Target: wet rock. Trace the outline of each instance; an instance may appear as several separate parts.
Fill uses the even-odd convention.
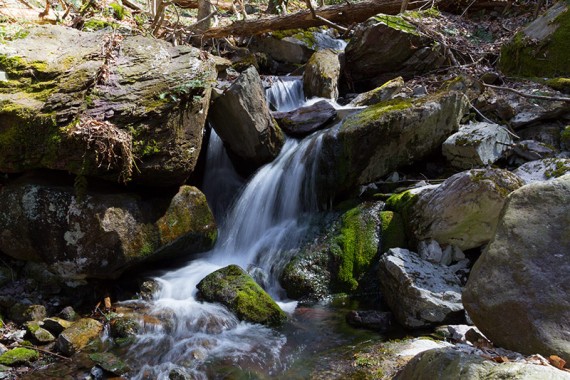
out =
[[[570,224],[570,174],[551,181],[532,183],[513,192],[507,200],[492,240],[474,266],[463,294],[464,305],[474,323],[495,345],[530,354],[539,353],[545,356],[555,354],[570,361],[570,341],[567,330],[570,307],[567,296],[570,289],[570,280],[566,274],[569,268],[567,257],[570,247],[568,228]]]
[[[80,350],[88,344],[94,339],[98,337],[103,328],[102,323],[90,318],[82,318],[74,323],[60,334],[57,339],[57,347],[65,356],[70,356]]]
[[[278,154],[284,142],[284,135],[272,117],[266,102],[261,79],[255,68],[251,67],[241,74],[238,78],[213,104],[209,116],[216,131],[231,153],[239,159],[238,166],[243,166],[245,170],[253,171],[262,165],[274,159]]]
[[[211,81],[215,80],[217,74],[212,61],[201,59],[199,50],[188,46],[175,47],[164,41],[147,37],[115,35],[114,40],[104,31],[88,33],[60,26],[40,25],[25,29],[29,32],[25,38],[7,42],[3,46],[1,70],[5,71],[12,84],[7,93],[0,94],[0,113],[3,119],[3,128],[0,134],[0,171],[13,173],[42,168],[60,170],[83,176],[93,176],[109,180],[122,182],[130,180],[155,186],[181,185],[193,172],[200,152],[206,115],[209,107]],[[108,51],[113,57],[107,78],[99,75],[107,60],[104,46],[114,46]],[[58,59],[53,59],[54,51],[58,51]]]
[[[122,316],[120,317],[112,318],[110,322],[110,333],[111,337],[116,338],[130,338],[135,336],[142,331],[142,327],[137,317],[131,316]]]
[[[451,164],[453,166],[460,169],[468,169],[492,164],[502,157],[505,152],[513,145],[513,141],[505,126],[483,122],[478,122],[460,127],[459,131],[451,136],[443,143],[442,150],[443,154]]]
[[[406,79],[434,69],[440,67],[446,60],[443,47],[432,39],[424,34],[414,25],[399,16],[379,15],[369,19],[363,27],[359,29],[351,39],[345,50],[345,70],[349,89],[358,92],[364,92],[377,87],[390,80],[400,76]]]
[[[219,302],[227,307],[241,320],[273,326],[281,325],[286,320],[286,315],[266,292],[242,269],[239,266],[231,265],[214,272],[205,277],[197,286],[200,292],[200,297],[209,302]]]
[[[404,81],[401,76],[394,79],[388,81],[379,87],[375,89],[360,94],[354,99],[350,103],[350,105],[355,106],[368,106],[376,104],[380,102],[391,100],[395,94],[397,94],[402,89],[404,85]]]
[[[47,268],[63,279],[114,278],[130,267],[145,262],[205,251],[211,247],[217,235],[216,226],[204,195],[194,187],[183,186],[171,200],[163,199],[144,200],[132,193],[89,192],[82,200],[78,199],[74,188],[68,185],[46,184],[38,179],[25,179],[20,182],[13,182],[3,187],[0,196],[0,250],[17,259],[37,261],[47,264]]]
[[[559,380],[570,379],[570,375],[551,366],[538,365],[521,362],[498,363],[482,358],[483,351],[462,351],[451,347],[424,351],[413,358],[394,379],[399,380],[411,379],[426,380],[436,379],[447,380],[458,379],[475,380],[485,378],[528,380],[551,379]]]
[[[438,186],[428,187],[419,191],[410,191],[392,196],[387,202],[388,207],[403,214],[407,228],[411,235],[418,241],[432,238],[442,245],[450,244],[462,250],[480,247],[488,242],[491,238],[495,227],[499,219],[499,213],[509,193],[522,186],[523,182],[515,175],[505,170],[499,169],[476,169],[455,174]]]
[[[115,355],[109,352],[102,352],[98,353],[89,354],[89,358],[106,371],[118,376],[123,375],[130,371],[129,366],[121,360]]]
[[[463,320],[463,306],[461,302],[461,284],[454,272],[453,268],[431,263],[423,260],[415,253],[404,249],[396,248],[390,250],[380,258],[378,279],[381,291],[386,301],[398,322],[408,328],[417,328],[452,322],[458,322]]]
[[[439,326],[434,329],[434,334],[441,338],[454,343],[467,343],[466,335],[468,331],[473,330],[473,326],[465,325],[442,325],[444,326]]]
[[[347,314],[346,319],[349,324],[355,327],[363,328],[373,330],[380,332],[384,332],[388,331],[392,329],[393,321],[393,316],[391,312],[384,312],[373,310],[368,311],[352,311]]]
[[[272,114],[277,123],[286,134],[296,137],[302,137],[314,132],[327,126],[335,119],[337,113],[334,107],[328,102],[323,100],[308,106],[301,107],[293,111],[285,112],[273,112]]]
[[[512,172],[520,177],[525,184],[536,182],[553,180],[564,175],[570,171],[570,159],[564,158],[544,158],[546,159],[532,161],[525,163]]]
[[[154,295],[159,291],[161,287],[159,282],[151,279],[152,280],[147,280],[142,283],[140,287],[140,295],[142,299],[148,301],[154,299]]]
[[[316,97],[326,98],[336,100],[339,94],[338,87],[340,72],[340,63],[338,55],[335,51],[328,49],[319,51],[313,54],[306,65],[303,77],[304,91],[307,98]]]
[[[280,282],[286,291],[288,296],[294,299],[313,300],[318,300],[335,293],[350,293],[363,286],[365,282],[365,276],[377,261],[380,248],[382,225],[379,216],[380,211],[383,206],[382,202],[362,204],[336,216],[332,221],[324,222],[324,226],[314,239],[305,244],[284,269]]]
[[[39,358],[39,353],[35,350],[22,347],[18,347],[10,350],[0,355],[0,365],[13,366],[29,364]]]
[[[537,77],[566,77],[570,76],[569,58],[567,46],[567,40],[570,27],[570,12],[568,12],[569,5],[565,2],[557,2],[543,15],[539,17],[514,36],[511,41],[502,47],[499,66],[504,73],[518,76]],[[542,59],[537,59],[538,55]]]
[[[49,317],[51,318],[46,318],[42,320],[43,324],[43,327],[55,336],[59,335],[59,334],[72,325],[73,322],[61,318],[55,317]]]
[[[441,145],[449,135],[456,131],[467,104],[466,99],[462,93],[444,91],[416,100],[400,99],[376,104],[345,118],[339,128],[337,134],[324,135],[320,165],[320,171],[324,174],[322,180],[322,192],[340,194],[375,181],[392,172],[401,166],[408,165],[440,149]]]
[[[40,321],[45,318],[47,314],[45,306],[41,305],[34,305],[24,302],[14,304],[9,310],[8,313],[8,317],[15,322],[19,324],[29,321]]]
[[[54,335],[49,331],[43,327],[43,322],[39,322],[33,321],[35,322],[27,322],[25,325],[27,332],[28,336],[33,338],[32,339],[40,344],[45,344],[54,341],[55,339]]]

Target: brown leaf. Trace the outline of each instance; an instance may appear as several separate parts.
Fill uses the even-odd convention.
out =
[[[506,363],[510,361],[507,356],[496,356],[492,358],[492,360],[498,363]]]
[[[548,359],[551,365],[552,365],[559,369],[563,369],[566,363],[566,361],[558,356],[556,355],[550,355]]]

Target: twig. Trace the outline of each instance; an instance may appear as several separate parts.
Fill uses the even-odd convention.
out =
[[[484,86],[487,87],[499,90],[503,90],[507,91],[512,92],[521,96],[528,98],[544,100],[556,101],[569,102],[570,104],[570,98],[568,97],[549,96],[539,95],[528,94],[508,87],[497,86],[483,83]]]
[[[332,22],[321,16],[317,14],[311,2],[311,0],[305,0],[305,2],[311,13],[313,18],[321,21],[327,25],[339,30],[340,31],[344,33],[348,31],[348,29]]]
[[[40,352],[48,354],[56,357],[60,359],[71,361],[72,359],[58,354],[48,350],[39,348],[35,346],[25,346],[26,348],[30,348]]]

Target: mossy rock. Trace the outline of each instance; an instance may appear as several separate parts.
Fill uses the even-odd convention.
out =
[[[382,227],[381,248],[382,254],[392,248],[408,248],[408,246],[403,219],[400,214],[392,211],[383,211],[379,213]]]
[[[568,2],[559,1],[544,14],[515,35],[511,41],[503,46],[499,63],[500,69],[506,74],[527,77],[570,77],[570,15]]]
[[[222,304],[227,307],[241,320],[273,326],[280,326],[286,319],[286,315],[275,302],[254,280],[250,275],[237,265],[230,265],[214,272],[205,277],[197,286],[200,292],[200,297],[209,302],[217,302]]]
[[[119,376],[125,374],[130,371],[130,367],[126,363],[121,360],[115,355],[109,352],[103,352],[101,353],[94,353],[89,355],[89,358],[106,371]]]
[[[0,355],[0,365],[12,366],[28,364],[32,362],[38,360],[39,356],[38,352],[32,349],[21,347],[17,347],[6,352]]]
[[[56,338],[49,331],[43,327],[43,323],[36,321],[32,321],[25,324],[25,327],[28,334],[32,339],[41,344],[44,344],[55,341]]]
[[[570,78],[566,78],[560,77],[562,78],[552,78],[545,81],[544,83],[550,87],[558,91],[568,94],[570,94]]]
[[[83,318],[74,323],[60,334],[57,340],[57,346],[62,353],[67,356],[71,356],[83,348],[93,340],[98,337],[103,329],[103,325],[99,322],[90,318]]]

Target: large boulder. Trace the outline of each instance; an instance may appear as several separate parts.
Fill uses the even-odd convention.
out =
[[[532,77],[570,77],[570,15],[568,2],[558,1],[544,14],[515,35],[511,41],[502,47],[499,66],[504,73],[521,76]]]
[[[327,126],[337,117],[337,111],[328,101],[322,100],[314,104],[298,108],[296,110],[284,112],[273,112],[273,116],[280,127],[287,134],[296,137],[303,137]]]
[[[458,129],[459,121],[467,108],[468,101],[462,93],[443,90],[433,95],[416,100],[402,99],[379,103],[346,117],[335,134],[326,134],[323,139],[323,145],[320,165],[324,183],[323,192],[343,193],[351,190],[358,186],[370,183],[402,166],[408,165],[440,149],[446,138]]]
[[[446,61],[444,47],[422,32],[416,26],[405,20],[401,16],[377,15],[368,20],[355,34],[345,49],[345,61],[343,65],[348,89],[354,92],[364,92],[375,88],[390,80],[400,76],[407,79],[439,67]]]
[[[281,325],[286,320],[286,315],[275,302],[255,281],[250,275],[237,265],[231,265],[218,270],[210,274],[200,281],[197,286],[200,297],[207,301],[220,303],[227,307],[241,320],[273,326]]]
[[[454,380],[458,379],[465,380],[493,379],[512,380],[540,380],[544,379],[557,380],[570,380],[570,374],[550,366],[533,364],[522,361],[498,363],[484,358],[485,352],[471,349],[465,351],[451,347],[427,350],[418,354],[398,373],[394,380],[430,380],[434,379],[443,380]]]
[[[570,361],[570,301],[568,297],[570,290],[570,280],[567,274],[570,269],[569,259],[570,253],[570,174],[549,182],[539,182],[526,185],[515,191],[509,196],[492,240],[474,266],[463,295],[463,302],[468,313],[478,328],[496,345],[528,354],[539,353],[546,356],[555,354]]]
[[[490,240],[499,219],[500,212],[509,194],[524,184],[520,178],[510,172],[500,169],[475,169],[455,174],[446,180],[440,185],[394,195],[387,200],[387,204],[391,209],[402,213],[409,233],[413,241],[432,239],[443,245],[453,245],[462,250],[480,247]]]
[[[307,98],[316,97],[326,98],[336,100],[339,94],[338,87],[340,72],[340,63],[338,55],[334,50],[326,49],[314,53],[306,65],[303,77],[304,91]]]
[[[45,262],[53,272],[66,279],[101,278],[114,278],[135,264],[204,251],[212,247],[217,233],[216,226],[204,195],[194,187],[183,186],[173,198],[145,200],[133,194],[128,193],[90,192],[78,199],[73,187],[61,185],[46,185],[37,180],[26,180],[5,185],[0,192],[0,250],[17,259]]]
[[[312,300],[320,300],[333,293],[351,293],[362,287],[366,276],[377,261],[381,247],[382,223],[379,214],[382,207],[382,201],[373,203],[364,203],[340,214],[333,221],[323,221],[324,226],[314,239],[304,244],[285,268],[280,281],[288,296],[295,299]]]
[[[239,166],[242,166],[244,171],[252,171],[274,159],[278,154],[284,142],[284,136],[281,130],[271,115],[266,101],[261,79],[255,67],[250,67],[242,73],[230,87],[219,97],[214,102],[209,116],[217,133],[225,144],[231,154],[237,157]]]
[[[383,297],[394,314],[396,320],[406,328],[418,328],[432,326],[436,324],[459,322],[464,318],[463,307],[461,300],[461,281],[455,274],[456,269],[463,269],[465,262],[451,267],[431,263],[420,258],[418,254],[401,248],[395,248],[390,250],[380,258],[378,279]]]
[[[513,141],[506,127],[495,124],[484,122],[476,122],[460,127],[459,131],[452,135],[443,143],[442,150],[443,154],[450,162],[452,166],[461,169],[467,169],[489,165],[495,162],[513,145]]]
[[[89,33],[59,26],[30,26],[26,37],[6,42],[0,46],[0,70],[7,79],[0,82],[0,171],[12,173],[41,168],[48,168],[124,182],[131,180],[157,186],[180,184],[194,171],[202,143],[203,130],[210,99],[211,83],[217,75],[213,62],[202,58],[198,49],[187,47],[174,47],[165,41],[139,36],[123,36],[102,31]]]

